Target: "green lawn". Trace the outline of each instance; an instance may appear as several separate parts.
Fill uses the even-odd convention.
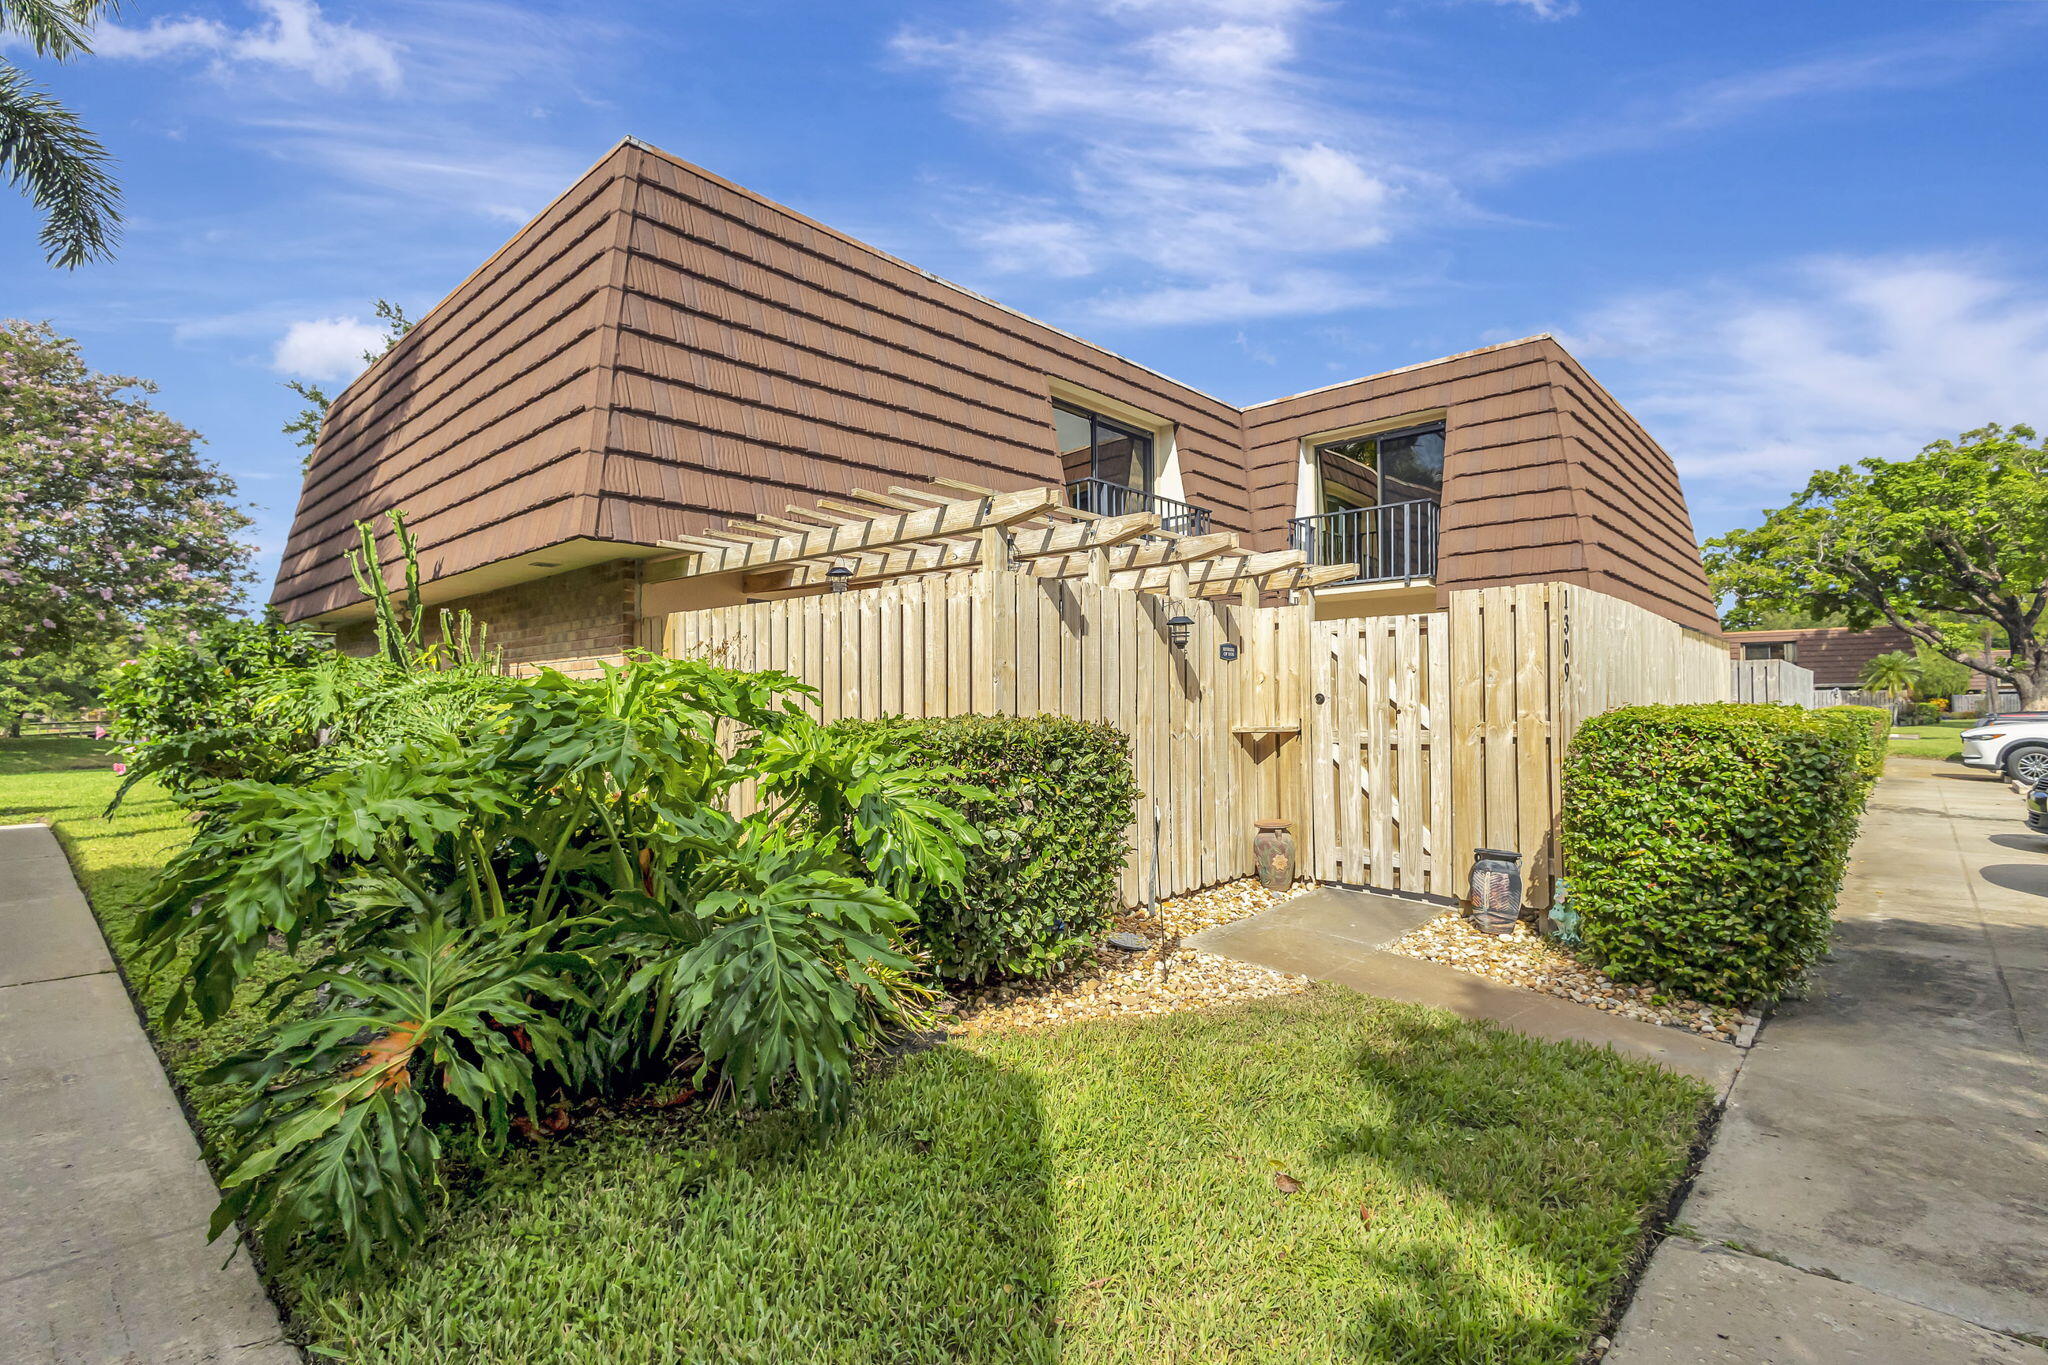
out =
[[[1982,724],[1980,720],[1946,720],[1930,726],[1896,726],[1892,732],[1896,735],[1911,735],[1911,739],[1891,739],[1887,753],[1895,755],[1945,759],[1959,756],[1961,751],[1960,735],[1965,731]]]
[[[107,770],[114,760],[110,755],[111,745],[105,741],[82,736],[45,736],[19,739],[0,738],[0,774],[52,771]]]
[[[782,1116],[744,1123],[682,1111],[584,1115],[570,1136],[458,1176],[448,1224],[397,1267],[357,1286],[335,1282],[312,1258],[273,1268],[315,1354],[358,1362],[1103,1362],[1236,1361],[1569,1362],[1578,1358],[1653,1210],[1681,1173],[1706,1093],[1695,1083],[1591,1049],[1553,1045],[1332,989],[1208,1013],[978,1037],[913,1054],[866,1082],[854,1119],[833,1134],[810,1134]],[[117,780],[106,772],[0,775],[0,819],[54,818],[101,914],[117,928],[141,882],[182,836],[182,818],[149,788],[111,824],[95,818]],[[248,1033],[246,1016],[207,1032],[179,1031],[165,1045],[181,1083]],[[226,1096],[194,1095],[203,1126],[219,1121]]]

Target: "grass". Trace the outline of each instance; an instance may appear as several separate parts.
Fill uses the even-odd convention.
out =
[[[1581,1352],[1656,1207],[1681,1173],[1706,1093],[1696,1083],[1589,1048],[1555,1045],[1331,988],[1207,1013],[1074,1025],[944,1044],[879,1069],[846,1126],[820,1134],[776,1114],[746,1122],[684,1110],[584,1114],[569,1136],[458,1173],[445,1226],[387,1273],[341,1283],[312,1256],[272,1269],[315,1356],[372,1365],[437,1362],[1207,1362],[1211,1361],[1572,1362]],[[53,818],[104,921],[118,930],[146,876],[183,839],[182,817],[148,787],[111,823],[96,819],[116,780],[109,772],[0,775],[5,819]],[[180,1083],[254,1032],[252,1017],[237,1012],[212,1030],[178,1030],[163,1046]],[[193,1092],[203,1128],[220,1121],[229,1096]]]
[[[1945,720],[1934,725],[1920,726],[1894,726],[1893,735],[1910,735],[1911,739],[1891,739],[1887,752],[1891,755],[1943,759],[1959,757],[1961,750],[1960,734],[1983,723],[1979,720]]]
[[[17,739],[0,738],[0,774],[89,770],[107,770],[112,761],[110,743],[84,736],[41,736]]]

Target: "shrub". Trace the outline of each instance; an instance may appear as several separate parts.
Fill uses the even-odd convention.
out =
[[[943,797],[979,834],[959,890],[932,891],[918,906],[918,935],[941,976],[982,981],[992,975],[1040,977],[1052,974],[1088,948],[1108,927],[1119,906],[1119,877],[1130,853],[1127,837],[1137,793],[1128,737],[1111,725],[1049,715],[1018,717],[972,715],[938,719],[893,718],[838,722],[836,729],[879,735],[923,763],[956,771],[967,785]]]
[[[1811,714],[1822,723],[1838,727],[1854,744],[1860,770],[1867,781],[1873,782],[1882,775],[1893,726],[1892,716],[1882,708],[1850,705],[1819,708]]]
[[[1662,984],[1711,1002],[1738,1003],[1780,995],[1826,949],[1836,894],[1868,779],[1864,745],[1851,728],[1867,724],[1862,717],[1826,720],[1792,706],[1708,704],[1621,708],[1585,722],[1571,743],[1564,768],[1563,855],[1586,953],[1615,980]]]
[[[275,987],[280,1025],[258,1046],[205,1078],[247,1087],[214,1231],[243,1216],[271,1250],[302,1234],[332,1238],[351,1269],[418,1238],[439,1202],[439,1125],[466,1112],[488,1148],[540,1105],[620,1092],[650,1076],[680,1076],[715,1095],[758,1105],[786,1101],[828,1117],[843,1111],[857,1057],[888,1032],[917,1022],[928,994],[904,941],[916,901],[960,882],[972,830],[928,794],[945,791],[945,776],[818,725],[797,706],[807,689],[783,673],[738,673],[698,661],[639,658],[596,679],[492,677],[493,706],[413,735],[309,778],[221,781],[206,788],[193,840],[163,871],[137,920],[142,961],[175,977],[164,1014],[221,1019],[274,941],[305,964]],[[417,655],[354,662],[404,676],[434,667]],[[760,809],[735,817],[727,799],[742,782],[756,785]],[[376,699],[345,690],[335,701],[344,722]]]
[[[115,715],[116,738],[138,748],[138,759],[150,752],[176,749],[187,759],[174,770],[167,761],[152,765],[174,790],[186,790],[204,780],[257,775],[275,767],[280,737],[256,715],[256,699],[280,673],[310,666],[333,652],[328,637],[287,627],[270,611],[260,619],[217,622],[189,636],[162,638],[109,672],[102,696]]]
[[[1943,706],[1930,702],[1915,702],[1906,707],[1901,718],[1903,724],[1919,726],[1940,724],[1945,714]]]
[[[516,694],[465,613],[439,613],[440,639],[426,639],[413,542],[399,513],[390,518],[405,553],[407,593],[401,601],[365,566],[375,561],[369,525],[357,523],[363,547],[350,555],[351,568],[372,602],[379,651],[365,659],[341,655],[328,637],[286,627],[270,612],[260,621],[223,622],[183,640],[165,640],[115,671],[106,696],[116,715],[118,736],[129,745],[129,776],[115,804],[135,781],[152,776],[189,803],[202,806],[222,783],[308,781],[329,772],[380,758],[400,744],[477,731]]]

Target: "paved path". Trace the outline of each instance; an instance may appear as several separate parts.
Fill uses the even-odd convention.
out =
[[[40,825],[0,827],[0,1360],[10,1365],[296,1365],[301,1355],[282,1339],[278,1320],[243,1252],[204,1240],[217,1192],[55,836]]]
[[[1841,898],[1835,954],[1821,967],[1812,999],[1780,1007],[1749,1054],[1700,1177],[1620,1327],[1607,1365],[1785,1362],[2048,1363],[2048,1352],[2019,1340],[2048,1341],[2048,923],[2048,841],[2025,831],[2019,801],[2002,784],[1953,766],[1898,758],[1875,793]]]
[[[1722,1091],[1733,1081],[1743,1053],[1732,1046],[1657,1025],[1622,1018],[1552,996],[1496,983],[1449,967],[1385,952],[1385,946],[1443,911],[1438,904],[1322,887],[1259,915],[1200,933],[1189,942],[1199,950],[1342,984],[1371,995],[1444,1008],[1465,1017],[1491,1020],[1514,1030],[1550,1040],[1588,1042],[1693,1074]]]

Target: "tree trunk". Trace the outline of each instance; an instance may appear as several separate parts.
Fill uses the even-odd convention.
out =
[[[2037,657],[2030,669],[2019,667],[2016,659],[2011,667],[2013,687],[2017,694],[2019,710],[2035,710],[2037,703],[2048,691],[2048,657]],[[1995,696],[1987,700],[1987,711],[1995,710]],[[1998,681],[1994,679],[1991,684],[1995,690]]]

